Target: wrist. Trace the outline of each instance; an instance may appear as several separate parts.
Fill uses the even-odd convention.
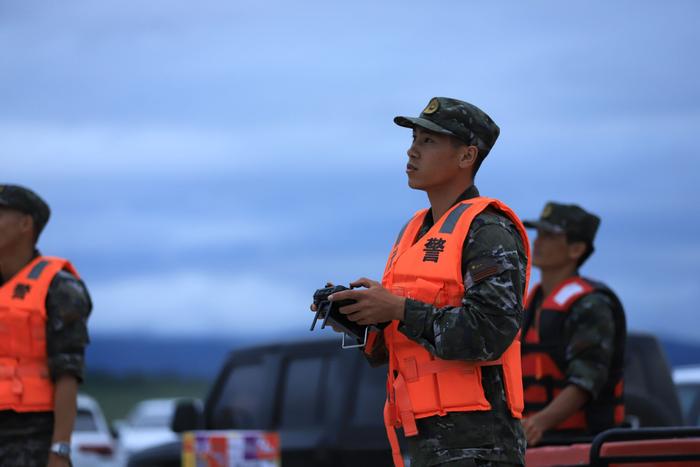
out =
[[[552,428],[554,424],[551,419],[545,407],[545,409],[537,413],[533,417],[536,423],[542,430],[542,431],[546,431]]]
[[[50,453],[58,456],[62,458],[69,459],[71,452],[71,446],[69,442],[63,441],[53,441],[50,449]]]
[[[405,317],[405,307],[406,301],[405,297],[398,297],[396,310],[394,319],[399,321],[403,321]]]

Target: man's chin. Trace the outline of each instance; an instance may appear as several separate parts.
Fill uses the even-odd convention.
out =
[[[425,188],[423,184],[422,184],[418,181],[410,177],[408,179],[408,186],[413,189],[420,190],[425,190]]]
[[[547,262],[545,261],[539,260],[533,256],[532,261],[532,267],[535,267],[541,270],[544,269],[551,268],[552,266],[551,264],[547,264]]]

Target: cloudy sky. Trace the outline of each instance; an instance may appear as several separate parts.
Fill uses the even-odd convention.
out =
[[[329,279],[342,284],[363,275],[379,279],[390,244],[408,216],[428,203],[424,194],[407,189],[404,170],[410,133],[391,122],[396,114],[417,115],[432,96],[454,96],[480,105],[501,125],[502,135],[476,180],[482,193],[503,199],[525,218],[536,217],[547,200],[576,202],[603,217],[596,253],[583,272],[607,281],[624,299],[631,328],[689,340],[700,340],[699,285],[700,236],[697,138],[700,125],[699,3],[692,1],[646,2],[413,2],[155,1],[45,2],[0,0],[0,156],[3,181],[29,185],[50,201],[54,215],[40,243],[43,252],[72,258],[86,280],[94,298],[93,333],[140,333],[166,335],[307,334],[310,293]]]

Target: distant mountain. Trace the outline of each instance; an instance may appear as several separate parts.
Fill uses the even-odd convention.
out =
[[[146,376],[172,375],[191,378],[213,378],[221,367],[227,354],[232,350],[242,347],[270,341],[259,337],[239,336],[228,338],[174,337],[163,337],[120,335],[95,335],[87,351],[87,366],[89,371],[111,374],[117,376],[140,374]],[[691,364],[700,364],[700,344],[685,342],[662,337],[661,342],[671,366]]]
[[[114,335],[98,335],[92,337],[86,356],[88,371],[92,371],[111,374],[117,376],[140,374],[147,376],[173,375],[185,377],[210,378],[215,376],[228,353],[235,348],[254,343],[254,339],[237,337],[228,339],[220,338],[205,339],[207,338],[134,336]]]
[[[660,340],[665,352],[671,366],[677,366],[695,364],[700,364],[700,344],[674,340],[666,338],[661,338]]]

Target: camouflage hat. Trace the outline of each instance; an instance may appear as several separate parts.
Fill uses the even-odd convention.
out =
[[[36,229],[37,236],[43,229],[49,220],[50,214],[50,209],[46,202],[34,192],[22,186],[6,184],[0,184],[0,206],[11,208],[23,212],[32,216]]]
[[[417,119],[413,117],[398,116],[394,118],[394,122],[400,126],[410,128],[417,126],[438,133],[452,135],[468,144],[477,146],[484,154],[488,154],[495,143],[500,133],[500,129],[488,115],[476,106],[457,99],[442,97],[433,97]]]
[[[545,206],[538,221],[527,220],[522,223],[526,226],[524,227],[540,229],[554,233],[564,233],[578,240],[592,244],[598,228],[600,224],[600,218],[597,216],[584,210],[580,206],[572,204],[563,204],[552,202],[548,202]]]

